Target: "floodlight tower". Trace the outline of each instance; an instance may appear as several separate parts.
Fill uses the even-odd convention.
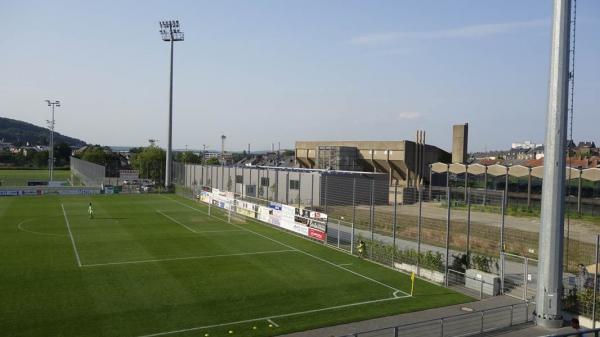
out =
[[[553,10],[552,41],[550,68],[549,90],[546,125],[544,169],[541,208],[540,216],[538,277],[536,299],[536,321],[538,325],[549,328],[557,328],[562,326],[563,264],[565,181],[565,158],[566,150],[569,73],[569,60],[571,15],[571,0],[554,0]]]
[[[48,126],[50,130],[50,135],[49,158],[49,175],[50,181],[53,181],[54,156],[54,133],[55,119],[54,117],[55,107],[60,107],[60,101],[52,101],[47,99],[45,101],[51,109],[52,113],[52,117],[51,120],[47,120]]]
[[[160,21],[160,31],[163,41],[170,42],[170,78],[169,101],[169,112],[168,135],[168,145],[166,155],[165,184],[166,189],[170,188],[171,182],[172,151],[172,115],[173,81],[173,60],[174,42],[184,40],[184,35],[180,28],[179,20],[173,20],[169,21]]]

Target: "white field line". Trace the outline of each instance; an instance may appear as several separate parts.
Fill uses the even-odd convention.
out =
[[[155,211],[174,222],[180,225],[197,234],[208,233],[212,233],[233,232],[242,232],[245,230],[239,229],[219,230],[204,230],[198,231],[193,229],[179,221],[166,214],[162,211],[158,210]]]
[[[338,266],[349,266],[353,264],[351,263],[344,263],[342,264],[338,264]]]
[[[78,266],[82,268],[82,265],[76,246],[70,227],[69,221],[68,220],[66,211],[63,204],[61,202],[61,206],[63,213],[65,221],[71,241],[77,262]]]
[[[170,331],[138,336],[139,337],[152,337],[161,336],[180,333],[200,330],[231,325],[249,323],[259,321],[268,321],[277,318],[283,318],[287,317],[320,312],[345,308],[363,305],[402,299],[412,297],[409,295],[398,297],[391,297],[380,299],[360,302],[341,305],[316,309],[297,312],[289,313],[258,318],[232,322],[202,326]]]
[[[194,233],[198,233],[195,230],[182,223],[166,214],[159,210],[156,211],[156,212],[171,220],[173,222],[180,225],[181,226]]]
[[[271,319],[268,319],[267,322],[268,322],[274,326],[277,327],[278,327],[280,326]]]
[[[318,260],[340,269],[344,270],[355,275],[363,278],[383,286],[396,292],[401,292],[406,295],[411,295],[407,293],[394,287],[359,273],[338,265],[334,263],[304,251],[282,242],[251,230],[235,224],[231,224],[231,225],[239,228],[264,238],[281,245],[297,251]],[[165,198],[189,208],[197,211],[203,213],[207,214],[199,209],[188,205],[172,198],[164,197]],[[227,223],[225,220],[215,217],[215,218]]]
[[[27,232],[32,234],[49,236],[53,236],[62,237],[67,236],[64,234],[59,234],[49,233],[39,232],[27,229],[23,227],[22,226],[26,223],[32,220],[34,220],[33,218],[29,218],[20,222],[17,226],[17,229],[23,231],[23,232]]]
[[[294,250],[285,249],[287,250],[262,251],[260,252],[236,253],[232,254],[212,255],[195,256],[185,257],[170,258],[141,260],[127,261],[114,262],[91,264],[86,264],[81,267],[94,267],[103,266],[118,265],[131,264],[148,263],[170,261],[184,260],[201,259],[215,258],[224,257],[241,256],[254,255],[271,254],[287,252],[293,252]]]

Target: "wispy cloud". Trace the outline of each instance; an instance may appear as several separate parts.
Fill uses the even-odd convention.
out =
[[[409,111],[405,112],[400,112],[398,115],[398,119],[403,120],[411,120],[416,119],[422,117],[423,114],[419,112]]]
[[[549,24],[549,20],[545,19],[522,21],[517,22],[497,23],[474,25],[455,28],[442,30],[414,32],[398,32],[400,31],[360,35],[350,39],[349,43],[353,45],[379,45],[397,41],[403,39],[450,39],[473,38],[477,38],[501,34],[528,28],[542,27]]]

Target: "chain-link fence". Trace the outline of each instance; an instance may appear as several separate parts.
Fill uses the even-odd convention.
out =
[[[532,300],[536,294],[539,222],[538,215],[514,211],[512,201],[503,192],[477,188],[427,186],[419,189],[411,188],[389,187],[386,174],[340,174],[319,170],[289,170],[274,168],[250,168],[175,164],[174,179],[191,192],[197,192],[204,185],[235,193],[239,199],[265,205],[270,201],[323,212],[328,215],[326,243],[405,272],[414,272],[421,277],[453,288],[477,298],[505,294],[524,300]],[[595,262],[595,237],[588,235],[591,229],[599,227],[593,218],[583,223],[581,219],[567,219],[565,223],[565,307],[578,312],[591,313],[587,291],[580,288],[576,295],[570,294],[569,280],[578,277],[581,265],[588,266]]]

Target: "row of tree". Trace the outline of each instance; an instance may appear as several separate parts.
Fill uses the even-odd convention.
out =
[[[42,151],[38,151],[31,148],[27,148],[17,152],[11,152],[7,150],[3,151],[0,151],[0,163],[9,166],[18,167],[43,169],[48,167],[49,161],[49,151],[46,150]],[[55,167],[63,167],[69,165],[69,158],[71,154],[71,149],[69,145],[65,143],[61,143],[54,146],[54,155],[55,159],[54,163]]]

